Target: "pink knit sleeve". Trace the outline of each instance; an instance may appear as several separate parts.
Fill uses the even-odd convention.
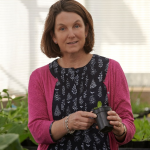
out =
[[[133,122],[134,120],[131,107],[129,90],[126,78],[124,73],[119,63],[113,60],[110,60],[110,64],[107,75],[107,79],[105,83],[108,87],[109,92],[108,97],[109,103],[113,110],[121,117],[122,121],[126,126],[127,128],[127,132],[125,140],[121,143],[116,140],[112,132],[110,135],[115,140],[118,145],[120,145],[124,144],[128,142],[133,138],[135,131],[135,127]]]
[[[39,73],[38,70],[35,70],[31,75],[30,77],[28,91],[28,105],[29,119],[28,126],[30,131],[34,138],[37,143],[42,144],[47,144],[54,143],[50,136],[49,129],[50,125],[52,122],[52,120],[50,121],[48,114],[47,107],[46,99],[44,93],[44,89],[42,81]]]

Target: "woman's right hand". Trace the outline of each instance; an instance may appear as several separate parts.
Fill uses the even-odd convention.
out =
[[[68,122],[68,126],[69,130],[84,130],[88,129],[91,125],[93,125],[94,122],[95,124],[95,119],[97,116],[97,115],[91,112],[81,111],[77,111],[77,112],[70,114]]]

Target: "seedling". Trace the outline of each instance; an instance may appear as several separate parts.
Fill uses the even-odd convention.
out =
[[[94,108],[94,110],[100,108],[102,105],[101,101],[98,101],[97,103],[97,107]]]

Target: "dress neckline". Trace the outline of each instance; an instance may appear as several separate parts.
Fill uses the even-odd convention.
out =
[[[95,56],[95,54],[93,54],[93,55],[88,63],[84,66],[77,68],[69,67],[71,68],[64,68],[59,65],[58,60],[57,58],[55,61],[55,62],[59,68],[67,70],[70,69],[75,70],[79,70],[89,66],[92,60]]]

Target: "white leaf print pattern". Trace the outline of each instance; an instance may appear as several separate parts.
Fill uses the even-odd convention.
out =
[[[83,91],[84,87],[83,86],[83,82],[81,82],[80,87],[80,95]]]
[[[82,143],[81,146],[82,150],[85,150],[84,145],[84,143]]]
[[[74,72],[70,67],[68,70],[68,74],[70,74],[70,79],[74,80]]]
[[[100,140],[96,135],[94,132],[93,136],[96,143],[97,144],[101,143],[100,142]]]
[[[60,84],[59,80],[56,84],[56,86],[59,86]]]
[[[86,134],[84,138],[84,142],[88,144],[89,143],[91,142],[91,137],[90,139],[89,135]]]
[[[93,66],[93,68],[96,62],[94,57],[92,60],[91,58],[91,66]]]
[[[100,83],[101,81],[102,83],[103,76],[102,72],[101,72],[98,77]]]
[[[86,76],[85,81],[85,86],[89,85],[88,84],[88,79],[89,81],[88,76]]]
[[[103,63],[102,59],[98,59],[98,64],[100,65],[98,65],[100,68],[103,67]]]
[[[96,145],[97,144],[93,143],[93,150],[97,150]]]
[[[63,99],[61,103],[61,110],[64,111],[65,107],[64,108],[65,104],[65,99]]]
[[[97,69],[91,68],[91,75],[95,75],[97,71],[95,70]]]
[[[96,101],[94,95],[91,95],[89,99],[90,104],[94,104]]]
[[[76,97],[73,101],[73,104],[72,109],[75,111],[77,111],[78,107],[77,109],[77,99]]]
[[[106,93],[104,104],[107,106],[108,101],[108,97]]]
[[[102,87],[100,86],[98,90],[98,96],[101,97],[102,95]]]
[[[57,105],[54,112],[54,116],[59,116],[61,113],[59,109],[58,105]]]
[[[58,72],[58,68],[54,68],[54,72],[57,73]]]
[[[66,86],[69,90],[70,84],[68,80],[67,78],[66,82]]]
[[[78,150],[77,146],[75,149],[76,150]]]
[[[87,96],[87,90],[85,90],[83,94],[83,98],[86,98]]]
[[[84,101],[83,100],[82,95],[79,99],[79,104],[82,105]]]
[[[67,99],[67,103],[70,103],[70,101],[72,98],[71,94],[69,93],[68,92]]]
[[[58,101],[60,100],[60,94],[59,96],[58,91],[56,91],[54,97],[55,100]]]
[[[55,68],[59,65],[58,64],[55,60],[53,63],[53,67]]]
[[[75,77],[75,83],[77,86],[79,81],[79,77],[78,73]]]
[[[72,145],[70,139],[67,144],[67,150],[72,150]]]
[[[109,64],[108,62],[105,69],[105,72],[107,72]]]
[[[62,95],[65,95],[65,86],[62,86]]]
[[[77,92],[76,86],[75,83],[72,89],[72,93],[74,94],[78,93]]]
[[[103,146],[103,150],[107,150],[106,144],[104,142]]]
[[[75,136],[74,139],[75,142],[77,142],[82,138],[79,136]]]
[[[90,86],[90,89],[95,88],[97,86],[94,80],[95,79],[93,79]]]

